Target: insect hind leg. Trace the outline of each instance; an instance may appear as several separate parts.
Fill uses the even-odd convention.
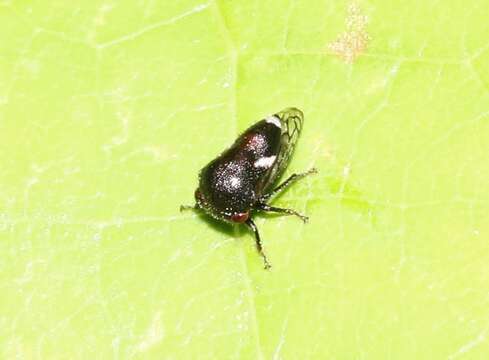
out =
[[[311,169],[305,172],[301,173],[295,173],[288,177],[284,182],[279,185],[269,193],[263,196],[261,200],[262,203],[264,203],[269,199],[274,196],[278,194],[287,188],[292,184],[297,181],[309,175],[313,174],[317,174],[318,172],[316,168],[311,168]]]
[[[309,219],[309,218],[293,209],[285,208],[274,207],[264,203],[258,203],[256,207],[257,210],[260,210],[265,212],[269,212],[282,213],[288,215],[293,215],[299,217],[305,224]]]

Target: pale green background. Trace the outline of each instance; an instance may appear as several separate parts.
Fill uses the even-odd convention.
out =
[[[370,19],[367,29],[371,39],[366,53],[351,65],[328,53],[326,46],[345,30],[348,2],[336,1],[192,1],[30,1],[2,0],[0,10],[0,359],[488,359],[489,351],[489,0],[445,1],[360,1],[359,6]],[[257,217],[273,270],[264,272],[251,235],[246,230],[227,230],[192,213],[178,213],[180,203],[191,203],[199,169],[234,140],[239,132],[262,117],[287,106],[298,106],[305,112],[305,129],[288,173],[316,166],[321,174],[303,181],[279,198],[275,204],[294,207],[312,217],[306,226],[295,218]]]

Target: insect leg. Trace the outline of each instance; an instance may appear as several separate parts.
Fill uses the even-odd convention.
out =
[[[315,174],[318,172],[316,168],[311,168],[311,169],[305,172],[301,173],[295,173],[293,174],[269,193],[263,196],[262,200],[260,201],[264,202],[273,196],[279,193],[285,189],[293,183],[311,174]]]
[[[310,219],[306,216],[292,209],[285,208],[281,208],[270,206],[267,204],[263,203],[259,203],[256,205],[256,209],[267,212],[285,213],[283,214],[298,216],[305,223]]]
[[[258,229],[255,223],[250,218],[244,223],[254,232],[257,249],[262,257],[263,257],[264,264],[264,268],[266,269],[270,269],[272,267],[271,266],[264,252],[262,247],[261,240]]]
[[[180,212],[187,210],[196,210],[200,209],[198,205],[196,204],[192,206],[190,205],[181,205],[180,208]]]

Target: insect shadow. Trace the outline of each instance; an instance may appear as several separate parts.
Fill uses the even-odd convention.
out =
[[[226,235],[230,237],[235,237],[236,235],[235,229],[235,225],[218,220],[211,217],[200,211],[196,213],[199,220],[203,220],[209,227]],[[241,232],[238,232],[239,236],[241,236]]]

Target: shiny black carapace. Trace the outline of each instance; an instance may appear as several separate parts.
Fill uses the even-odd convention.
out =
[[[286,168],[302,129],[304,118],[302,112],[296,108],[287,108],[256,123],[243,132],[236,140],[233,145],[204,167],[199,173],[199,186],[195,192],[196,205],[192,207],[181,207],[199,209],[218,219],[237,224],[246,224],[254,233],[257,247],[264,260],[265,268],[271,267],[263,251],[260,237],[257,227],[251,217],[253,211],[275,212],[298,216],[305,222],[309,219],[295,210],[275,207],[268,205],[269,200],[297,180],[317,170],[313,169],[303,173],[293,174],[277,187],[275,184]]]

